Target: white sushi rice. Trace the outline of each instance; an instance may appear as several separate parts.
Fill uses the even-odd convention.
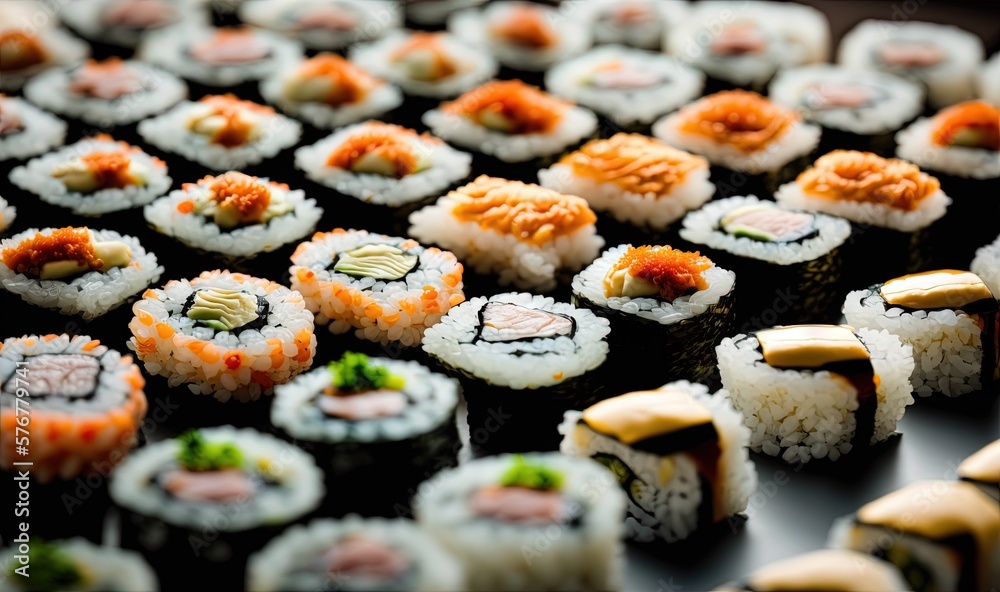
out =
[[[814,214],[813,225],[818,232],[817,236],[793,243],[761,241],[724,232],[719,227],[721,219],[731,212],[744,207],[772,203],[752,196],[737,196],[711,202],[684,217],[680,237],[692,243],[742,256],[780,265],[789,265],[813,260],[826,255],[843,244],[851,234],[851,224],[844,219],[822,214]]]
[[[288,243],[300,240],[314,230],[324,210],[316,206],[316,199],[305,199],[305,191],[276,187],[266,178],[260,178],[261,183],[270,184],[272,193],[281,192],[282,198],[293,210],[265,222],[226,230],[221,228],[210,218],[193,211],[184,214],[177,207],[184,202],[198,202],[206,197],[210,191],[207,186],[200,184],[187,184],[143,208],[145,219],[156,231],[173,237],[191,247],[219,253],[232,257],[249,257],[261,252],[271,252]]]
[[[40,307],[56,310],[65,315],[81,314],[87,320],[98,317],[119,306],[129,298],[158,280],[164,268],[158,264],[155,254],[147,253],[136,238],[109,230],[97,230],[91,229],[95,241],[116,241],[125,243],[132,253],[129,265],[123,268],[114,267],[106,272],[92,271],[66,279],[39,280],[21,273],[16,273],[0,261],[0,285],[9,292],[20,295],[23,300]],[[0,250],[16,247],[21,241],[34,237],[37,233],[50,234],[57,229],[51,228],[41,229],[31,228],[0,242]]]
[[[841,65],[854,69],[881,70],[916,80],[926,85],[928,100],[932,107],[939,108],[977,97],[977,79],[984,56],[983,44],[979,36],[954,26],[916,21],[901,21],[865,20],[858,24],[843,37],[839,46],[838,61]],[[878,56],[879,49],[884,45],[896,42],[929,44],[946,55],[946,60],[929,67],[902,68],[882,63]]]
[[[780,72],[770,84],[768,95],[771,100],[786,107],[799,110],[808,121],[830,128],[865,135],[872,135],[893,132],[923,111],[924,92],[921,86],[909,80],[888,73],[863,70],[827,64],[816,64],[787,69]],[[843,107],[815,110],[803,104],[803,96],[812,86],[825,87],[864,87],[874,96],[873,102],[856,107]]]
[[[740,334],[731,338],[725,338],[716,349],[722,382],[735,408],[742,413],[751,432],[750,445],[752,450],[781,458],[794,464],[825,458],[835,461],[851,450],[857,422],[853,412],[858,408],[857,391],[829,371],[778,369],[764,363],[757,337]],[[878,377],[874,432],[870,441],[858,445],[873,444],[883,441],[892,434],[906,407],[914,402],[909,378],[913,369],[912,348],[890,333],[861,328],[856,333],[869,352],[874,373]]]
[[[404,385],[401,391],[407,400],[407,407],[398,415],[366,419],[361,421],[338,418],[324,413],[314,401],[317,396],[326,396],[322,392],[333,384],[333,374],[327,367],[320,368],[300,376],[288,383],[277,387],[271,411],[271,422],[298,440],[327,443],[400,441],[424,435],[453,420],[459,400],[459,386],[456,380],[433,372],[416,362],[383,358],[369,358],[371,365],[388,369],[391,374],[403,377]]]
[[[176,153],[187,159],[217,171],[240,169],[259,163],[274,156],[284,149],[293,146],[301,136],[301,124],[294,120],[276,113],[265,117],[260,138],[244,145],[229,147],[211,143],[209,137],[189,131],[187,127],[190,118],[203,108],[200,102],[183,101],[172,109],[161,115],[140,122],[137,129],[139,134],[146,142],[163,150]]]
[[[295,153],[296,167],[304,171],[310,179],[340,192],[373,204],[395,207],[436,195],[469,176],[471,169],[471,155],[454,149],[440,141],[422,136],[407,138],[413,146],[420,159],[427,162],[426,168],[415,173],[399,178],[369,173],[356,173],[349,170],[328,166],[326,162],[330,154],[354,135],[362,133],[371,126],[371,121],[345,127],[314,144],[298,148]]]
[[[577,308],[567,303],[555,302],[552,298],[524,293],[504,293],[487,298],[476,297],[452,309],[439,323],[425,332],[423,344],[424,351],[447,366],[491,384],[517,390],[541,388],[556,385],[595,369],[605,361],[609,350],[606,339],[610,331],[610,323],[587,309]],[[481,328],[480,311],[489,303],[510,303],[526,308],[539,310],[572,318],[575,323],[575,332],[570,336],[565,335],[508,342],[491,342],[477,339]]]
[[[158,472],[177,467],[176,458],[181,444],[175,439],[161,441],[136,450],[113,474],[109,487],[110,495],[115,504],[131,512],[160,520],[169,525],[200,531],[208,524],[222,532],[235,533],[259,527],[291,523],[318,507],[325,493],[322,473],[310,456],[296,446],[252,429],[236,429],[232,425],[198,430],[206,442],[213,443],[232,443],[242,452],[244,469],[250,472],[259,472],[262,465],[268,467],[267,477],[278,484],[263,487],[248,499],[235,503],[239,511],[234,511],[234,502],[212,503],[186,501],[170,494],[157,484]]]
[[[959,310],[908,310],[887,304],[880,294],[878,287],[850,292],[845,299],[843,312],[849,325],[875,330],[886,330],[911,347],[914,360],[913,374],[909,377],[914,393],[922,397],[938,392],[950,397],[956,397],[983,389],[980,373],[983,368],[983,353],[982,331],[977,320]]]
[[[591,29],[595,44],[621,44],[643,49],[658,50],[667,31],[681,22],[689,13],[688,3],[682,0],[631,0],[624,2],[617,0],[566,0],[560,4],[563,13],[586,24]],[[619,7],[628,8],[636,4],[650,11],[652,19],[623,23],[615,16],[614,10]]]
[[[159,588],[156,574],[138,553],[112,547],[97,545],[82,538],[73,538],[50,542],[62,553],[69,557],[81,573],[85,575],[86,580],[82,587],[74,588],[79,592],[107,590],[142,590],[148,592],[157,592]],[[20,575],[12,575],[15,568],[24,567],[16,557],[22,553],[13,545],[0,551],[0,572],[6,577],[0,578],[0,592],[20,592],[26,589],[22,584]],[[24,578],[24,583],[30,579]]]
[[[19,90],[30,78],[47,69],[53,67],[64,66],[81,62],[90,54],[90,48],[86,43],[62,29],[54,27],[40,28],[30,25],[29,29],[24,32],[35,37],[47,55],[47,59],[43,63],[17,70],[4,70],[0,80],[0,92],[10,92]],[[13,23],[2,23],[0,30],[17,30]],[[29,17],[33,15],[29,4]]]
[[[565,412],[564,422],[558,428],[563,437],[560,447],[561,453],[590,459],[599,452],[614,455],[633,471],[641,482],[637,492],[634,484],[632,493],[642,504],[641,508],[628,498],[629,511],[625,522],[627,537],[642,542],[649,542],[658,537],[670,543],[687,538],[697,529],[700,505],[708,500],[702,500],[701,478],[694,460],[683,451],[665,457],[633,448],[612,437],[596,432],[580,422],[583,412],[572,410]],[[725,496],[721,504],[722,512],[728,517],[744,511],[757,485],[756,469],[748,454],[750,431],[743,423],[743,417],[732,406],[725,392],[710,394],[707,386],[686,381],[676,381],[663,386],[660,390],[682,390],[709,409],[718,436],[721,450],[719,462],[722,483],[719,488]],[[666,458],[673,462],[674,472],[665,484],[661,477],[661,465]]]
[[[565,480],[561,492],[567,501],[580,509],[582,520],[581,525],[511,522],[478,518],[469,508],[469,498],[480,488],[498,485],[502,474],[513,463],[510,455],[482,458],[443,472],[421,485],[414,500],[415,510],[419,524],[466,566],[467,590],[617,590],[623,586],[625,569],[622,519],[626,505],[625,497],[611,473],[593,461],[553,453],[545,454],[534,453],[523,456],[527,462],[541,464],[562,474]]]
[[[581,53],[590,47],[592,42],[590,30],[583,22],[567,17],[556,8],[520,0],[498,0],[487,4],[484,8],[458,11],[448,16],[447,30],[467,43],[485,48],[491,54],[502,64],[514,69],[526,71],[542,71],[563,60]],[[519,46],[496,35],[490,30],[492,24],[504,21],[512,11],[523,7],[537,10],[557,36],[556,45],[542,49]]]
[[[4,111],[10,110],[20,119],[22,127],[20,131],[0,134],[0,161],[11,159],[24,159],[44,153],[63,144],[65,139],[67,124],[60,119],[38,108],[18,97],[4,97],[0,99]]]
[[[572,288],[574,295],[581,296],[600,306],[635,315],[640,318],[666,325],[676,323],[693,318],[704,313],[733,291],[735,284],[735,273],[714,265],[702,273],[702,277],[710,284],[706,289],[676,298],[671,303],[658,298],[644,297],[637,298],[621,297],[609,297],[605,295],[604,279],[608,272],[621,258],[631,245],[620,245],[607,250],[592,264],[582,271],[573,279]]]
[[[105,14],[119,4],[123,4],[128,0],[73,0],[62,5],[59,14],[59,20],[87,39],[132,48],[136,47],[143,40],[143,35],[155,29],[148,28],[140,30],[124,26],[110,26],[105,21]],[[160,25],[156,28],[166,26],[204,26],[208,24],[210,15],[206,8],[207,0],[167,0],[176,13],[166,25]]]
[[[551,94],[586,107],[610,118],[619,125],[649,124],[658,118],[695,99],[700,95],[704,84],[704,74],[672,57],[657,53],[615,45],[596,47],[578,57],[561,62],[548,71],[545,78],[545,86]],[[591,86],[586,81],[601,67],[614,62],[620,63],[625,67],[641,71],[646,74],[659,77],[663,82],[644,88],[631,89],[608,89]]]
[[[239,4],[237,12],[242,22],[267,29],[299,41],[309,48],[319,50],[338,50],[353,44],[379,38],[402,25],[403,17],[401,7],[388,0],[325,0],[321,2],[314,0],[255,0]],[[297,13],[306,12],[311,8],[332,10],[344,17],[345,22],[354,21],[350,28],[336,29],[326,27],[314,28],[304,28],[295,21]]]
[[[284,112],[322,129],[331,129],[336,128],[371,118],[379,118],[402,104],[403,96],[399,89],[391,84],[381,84],[367,93],[363,100],[357,103],[343,104],[336,107],[318,102],[297,102],[287,98],[284,90],[287,82],[297,74],[295,64],[278,71],[272,76],[261,81],[260,86],[261,96],[269,103],[278,107]]]
[[[258,80],[289,70],[302,56],[302,48],[298,43],[273,32],[261,29],[253,29],[253,35],[268,47],[270,53],[264,58],[250,63],[218,65],[210,64],[197,59],[189,53],[189,48],[196,43],[206,41],[215,35],[215,28],[183,23],[151,32],[145,36],[136,53],[137,58],[159,66],[181,77],[211,86],[224,87],[237,85],[247,81]]]
[[[1000,107],[1000,52],[987,60],[980,71],[978,80],[979,96],[982,99],[996,106]]]
[[[982,247],[977,250],[974,258],[970,265],[970,271],[977,274],[987,285],[993,293],[995,297],[1000,297],[1000,236],[990,244]]]
[[[932,141],[934,130],[937,126],[934,118],[921,118],[895,135],[897,146],[896,157],[912,162],[923,169],[929,169],[961,177],[982,180],[1000,178],[1000,153],[993,149],[958,146],[939,146]]]
[[[139,62],[129,60],[122,63],[123,67],[129,70],[141,86],[141,90],[111,100],[77,94],[69,90],[76,68],[65,68],[51,69],[37,76],[25,85],[24,94],[27,99],[40,106],[63,116],[78,119],[90,124],[105,127],[131,123],[165,111],[187,96],[187,87],[185,83],[165,70]]]
[[[405,576],[410,591],[417,592],[457,592],[465,587],[464,566],[415,523],[405,519],[363,518],[352,514],[341,520],[324,519],[293,527],[274,539],[248,559],[247,584],[248,592],[268,592],[291,591],[311,592],[324,589],[330,584],[350,583],[350,579],[339,580],[337,574],[312,570],[326,553],[339,542],[354,537],[377,541],[402,554],[410,564]]]
[[[0,232],[5,232],[13,223],[16,217],[16,208],[8,203],[4,198],[0,197]]]
[[[172,180],[168,175],[167,166],[163,161],[125,143],[116,141],[105,136],[84,139],[74,144],[36,158],[12,170],[9,176],[11,182],[19,187],[36,195],[45,202],[72,210],[75,215],[98,216],[105,213],[128,209],[146,204],[169,190]],[[131,185],[121,188],[103,188],[87,194],[69,190],[61,179],[52,176],[53,171],[60,166],[93,152],[118,152],[129,149],[128,156],[132,163],[139,166],[146,182],[142,185]]]

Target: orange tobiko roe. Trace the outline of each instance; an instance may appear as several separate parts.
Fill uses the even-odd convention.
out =
[[[134,180],[129,174],[131,162],[128,149],[114,152],[102,151],[95,151],[82,156],[81,160],[93,174],[100,188],[123,188],[134,184]]]
[[[393,51],[389,56],[389,60],[394,63],[400,61],[408,54],[419,51],[429,52],[433,60],[432,70],[434,74],[431,79],[440,80],[458,73],[458,68],[447,53],[441,41],[441,33],[425,32],[414,32],[408,40]]]
[[[524,83],[518,80],[506,80],[489,82],[464,94],[455,100],[443,104],[440,109],[446,113],[464,116],[477,121],[483,112],[492,112],[500,115],[514,124],[508,133],[517,134],[540,133],[548,132],[558,124],[570,104],[545,93],[536,87]]]
[[[211,107],[216,115],[224,118],[227,122],[215,132],[211,139],[212,143],[228,147],[244,145],[251,136],[255,125],[253,121],[243,116],[244,111],[269,116],[275,113],[270,107],[239,99],[236,95],[230,93],[223,95],[212,95],[203,97],[199,102]]]
[[[270,188],[256,177],[250,176],[234,170],[208,180],[208,187],[211,193],[211,198],[222,207],[235,210],[241,223],[254,223],[260,220],[262,215],[269,205],[271,196]]]
[[[934,130],[932,134],[932,142],[939,146],[951,146],[957,134],[966,130],[972,130],[982,135],[979,147],[995,151],[1000,151],[1000,109],[983,101],[967,101],[942,110],[934,118]]]
[[[558,41],[558,35],[546,20],[540,8],[529,5],[515,5],[501,21],[490,25],[489,29],[492,34],[502,38],[511,43],[533,49],[543,49],[554,46]]]
[[[326,78],[331,81],[330,90],[323,99],[323,103],[333,106],[356,103],[364,99],[370,90],[381,85],[381,81],[356,66],[341,56],[330,53],[320,53],[314,57],[306,60],[301,64],[296,74],[296,78]]]
[[[905,211],[913,211],[924,200],[940,189],[940,182],[935,178],[923,172],[914,164],[898,159],[885,159],[872,153],[842,150],[835,150],[817,160],[813,167],[798,175],[797,182],[801,191],[807,195],[835,200],[874,203]]]
[[[394,164],[395,177],[400,178],[413,173],[418,165],[418,157],[413,146],[407,139],[418,136],[415,131],[396,125],[373,122],[347,139],[331,152],[326,161],[326,166],[349,170],[357,160],[370,153],[374,153],[383,159]]]
[[[15,272],[36,277],[40,275],[43,266],[47,263],[55,261],[76,261],[97,270],[103,266],[103,261],[96,256],[88,227],[65,227],[53,231],[47,235],[40,232],[33,237],[23,240],[15,246],[6,248],[0,254],[0,258],[7,267]]]
[[[800,117],[795,111],[779,106],[754,91],[732,90],[719,92],[706,97],[681,110],[682,119],[678,129],[682,132],[707,137],[719,144],[730,145],[744,153],[754,153],[762,150],[782,136]]]
[[[672,302],[678,297],[690,292],[703,290],[708,287],[708,283],[701,274],[713,266],[712,261],[698,252],[688,252],[665,246],[642,246],[630,247],[614,266],[615,271],[627,269],[629,275],[652,282],[659,288],[660,297],[668,302]]]

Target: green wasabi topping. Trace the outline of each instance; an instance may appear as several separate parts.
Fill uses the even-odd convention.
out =
[[[511,466],[501,476],[500,484],[505,487],[524,487],[537,490],[558,490],[562,488],[564,477],[560,472],[540,464],[532,464],[528,462],[520,455],[515,455]]]
[[[327,367],[333,376],[333,385],[338,391],[347,392],[359,392],[382,389],[395,390],[401,390],[406,382],[401,376],[393,374],[385,367],[370,365],[368,356],[359,353],[345,352],[340,360],[329,363]]]
[[[31,591],[62,590],[81,588],[85,583],[85,574],[71,556],[66,553],[56,544],[38,541],[31,543],[29,553],[28,565],[30,565],[29,577],[24,577],[14,571],[20,564],[15,563],[8,568],[7,576],[11,578],[17,576],[17,580],[24,589]]]
[[[185,469],[191,471],[208,471],[238,468],[243,465],[243,456],[241,451],[234,445],[230,443],[216,443],[206,442],[198,430],[191,430],[178,437],[181,446],[177,455],[178,462]]]

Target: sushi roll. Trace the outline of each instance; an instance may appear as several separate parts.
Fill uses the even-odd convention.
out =
[[[848,325],[876,330],[885,329],[911,346],[915,364],[910,381],[915,394],[924,397],[939,393],[952,398],[978,391],[996,394],[1000,379],[1000,302],[980,278],[971,272],[954,270],[936,270],[900,277],[847,294],[843,309]]]
[[[251,257],[261,252],[270,252],[288,243],[298,241],[313,231],[323,212],[313,199],[306,199],[304,191],[290,189],[288,185],[234,171],[230,171],[222,175],[205,177],[194,183],[185,183],[182,188],[146,206],[143,211],[146,221],[159,232],[175,238],[193,248],[218,253],[231,258]]]
[[[339,50],[356,43],[375,39],[402,25],[402,13],[395,3],[385,0],[257,0],[243,3],[236,10],[242,22],[258,27],[266,28],[290,38],[296,39],[308,48],[316,50]]]
[[[423,26],[444,26],[449,15],[455,12],[484,4],[488,0],[403,0],[402,3],[407,20]]]
[[[349,590],[384,590],[422,592],[462,590],[465,582],[463,566],[437,542],[411,521],[350,516],[343,520],[316,520],[307,525],[294,527],[277,537],[248,560],[247,589],[251,592],[311,592],[324,589],[332,582]]]
[[[979,76],[979,97],[995,106],[1000,107],[1000,53],[996,53],[993,57],[986,61],[981,70]]]
[[[176,153],[187,159],[217,171],[239,169],[262,162],[296,143],[301,135],[301,126],[298,122],[276,113],[272,108],[240,99],[232,94],[204,96],[196,102],[184,101],[166,113],[139,123],[137,132],[146,142],[163,150]]]
[[[609,119],[616,125],[628,128],[644,128],[662,116],[700,96],[705,76],[699,71],[663,54],[613,45],[594,48],[583,55],[558,63],[545,76],[545,86],[554,96],[571,101],[590,109]]]
[[[528,85],[518,80],[491,81],[467,92],[453,101],[442,103],[440,107],[424,113],[423,121],[435,135],[447,141],[476,150],[505,162],[522,162],[553,155],[593,134],[597,129],[597,118],[593,113],[547,94],[536,87]]]
[[[261,95],[270,103],[276,105],[284,112],[299,118],[319,128],[335,128],[374,117],[380,117],[402,104],[402,95],[396,87],[374,77],[345,59],[334,54],[322,53],[287,69],[278,71],[260,84]]]
[[[329,328],[332,333],[341,334],[354,329],[355,337],[386,345],[391,342],[403,347],[418,346],[426,329],[438,322],[450,309],[464,300],[462,273],[463,267],[452,253],[422,246],[413,240],[382,235],[360,230],[336,229],[326,233],[316,233],[311,240],[300,244],[292,255],[290,272],[292,289],[303,295],[307,309],[316,314],[316,322]]]
[[[975,98],[977,94],[977,79],[984,57],[982,41],[977,35],[953,26],[909,20],[904,22],[872,20],[864,20],[842,37],[838,52],[838,62],[847,68],[883,71],[909,78],[922,83],[926,88],[928,101],[931,107],[940,108]]]
[[[897,156],[923,168],[942,172],[953,176],[980,180],[1000,178],[1000,108],[984,101],[968,101],[943,109],[932,118],[922,118],[896,135],[898,144]]]
[[[5,232],[13,223],[16,217],[16,208],[0,196],[0,233]]]
[[[452,251],[477,272],[483,274],[496,274],[496,282],[502,286],[512,285],[525,289],[549,291],[557,287],[557,276],[565,270],[576,271],[594,259],[605,241],[596,234],[594,223],[597,218],[584,199],[529,184],[482,175],[470,183],[448,193],[434,204],[411,214],[409,234],[421,241],[438,244]]]
[[[44,153],[63,145],[67,128],[66,123],[46,112],[17,97],[11,97],[0,94],[0,161],[11,159],[24,159]]]
[[[533,454],[524,456],[501,455],[472,461],[423,484],[418,492],[416,513],[420,525],[458,559],[467,570],[466,590],[617,590],[622,587],[625,570],[622,519],[625,508],[625,497],[609,473],[593,461],[556,454]]]
[[[465,180],[470,174],[472,157],[468,154],[454,149],[426,133],[418,135],[414,130],[391,124],[371,121],[343,128],[312,145],[301,147],[295,151],[296,166],[305,172],[307,177],[330,188],[368,203],[396,208],[415,205],[437,196],[455,184]]]
[[[230,87],[249,81],[259,80],[282,72],[302,56],[302,48],[298,43],[270,31],[245,27],[229,27],[215,28],[182,23],[146,34],[136,53],[138,58],[163,68],[186,79],[212,87]]]
[[[209,21],[209,14],[206,8],[207,0],[75,0],[61,6],[59,20],[84,38],[97,42],[131,48],[135,48],[146,34],[165,27],[191,25],[204,26]]]
[[[659,50],[669,31],[688,16],[688,4],[682,0],[573,0],[562,3],[563,11],[584,22],[591,30],[595,44],[620,44],[647,50]]]
[[[307,453],[278,439],[252,430],[226,426],[190,432],[143,447],[125,461],[112,476],[110,487],[111,498],[121,511],[122,546],[140,552],[158,573],[163,590],[185,589],[189,574],[196,573],[200,587],[243,589],[247,556],[261,548],[285,528],[314,511],[325,494],[322,473]]]
[[[27,564],[22,564],[18,556],[22,552],[15,546],[0,551],[0,572],[6,577],[0,578],[0,592],[20,592],[42,590],[72,590],[82,592],[109,590],[140,590],[151,592],[159,590],[155,574],[147,563],[135,553],[111,547],[100,546],[80,538],[48,542],[34,539],[34,532],[27,556]]]
[[[768,329],[724,339],[717,349],[718,361],[722,382],[737,410],[742,413],[751,432],[750,446],[753,450],[797,464],[825,458],[835,461],[851,451],[865,455],[867,447],[889,439],[908,405],[913,403],[909,378],[914,367],[911,347],[887,332],[830,325],[794,325]]]
[[[76,215],[95,216],[145,205],[168,190],[172,182],[165,162],[123,141],[117,141],[105,134],[99,134],[36,158],[12,170],[9,177],[13,184],[36,195],[44,202],[70,209]]]
[[[1000,586],[1000,506],[971,483],[956,481],[918,481],[886,495],[863,506],[851,517],[836,522],[830,534],[831,546],[866,553],[894,564],[907,581],[907,589],[920,591],[939,590],[988,590]]]
[[[698,252],[686,252],[666,246],[645,246],[619,245],[604,252],[600,258],[577,275],[572,281],[572,302],[610,320],[612,329],[610,341],[614,366],[631,368],[627,376],[615,377],[618,387],[627,390],[654,388],[672,380],[705,381],[715,370],[714,347],[721,338],[733,331],[735,274],[718,266]]]
[[[756,490],[757,473],[746,452],[750,435],[739,414],[722,394],[712,395],[704,385],[681,381],[667,384],[655,390],[633,392],[603,400],[581,412],[569,411],[559,429],[563,437],[560,449],[564,454],[595,460],[612,472],[628,498],[628,514],[625,521],[627,537],[642,542],[649,542],[658,538],[670,543],[688,538],[699,530],[724,521],[746,509],[750,495]]]
[[[957,474],[959,478],[977,485],[989,495],[1000,500],[1000,438],[985,446],[962,461],[957,470]]]
[[[0,241],[0,285],[4,290],[21,296],[22,300],[40,307],[56,310],[65,315],[80,315],[87,320],[102,316],[159,279],[163,270],[153,253],[147,253],[136,238],[109,230],[92,230],[85,227],[44,228],[32,228]]]
[[[986,284],[994,295],[1000,294],[1000,235],[991,243],[978,249],[969,269],[980,277]]]
[[[415,362],[370,357],[346,351],[341,358],[277,387],[271,411],[271,422],[280,432],[312,454],[325,473],[329,491],[338,490],[337,498],[329,500],[332,512],[347,507],[365,514],[397,515],[406,513],[410,496],[418,484],[442,469],[456,465],[460,446],[455,415],[459,400],[459,386],[456,380],[432,372]],[[392,482],[378,484],[390,466],[392,470]],[[359,486],[347,492],[339,485],[347,481]]]
[[[782,592],[790,590],[823,590],[829,592],[902,592],[912,590],[909,583],[904,580],[901,574],[892,564],[860,552],[840,549],[824,549],[795,556],[763,566],[742,579],[715,588],[716,592]]]
[[[828,151],[836,148],[874,151],[882,156],[891,156],[894,144],[893,134],[918,116],[923,111],[924,97],[923,87],[913,81],[883,72],[866,71],[825,64],[817,64],[782,70],[770,84],[768,96],[777,104],[801,111],[805,120],[822,126],[821,151]]]
[[[19,28],[14,25],[16,19],[11,15],[11,20],[0,25],[0,51],[4,57],[0,67],[0,91],[7,92],[19,90],[28,79],[51,67],[64,66],[81,62],[89,55],[89,47],[85,43],[61,29],[53,27],[38,28],[32,25]],[[20,23],[32,23],[32,7],[28,4],[26,13]]]
[[[737,325],[745,325],[740,331],[771,326],[788,321],[803,322],[821,322],[837,315],[842,302],[837,289],[844,263],[843,247],[851,233],[851,225],[846,220],[823,214],[796,211],[750,195],[733,197],[711,202],[684,217],[680,237],[705,253],[715,262],[753,279],[761,288],[741,293],[736,303]]]
[[[485,8],[460,11],[448,17],[447,27],[449,31],[467,43],[483,47],[496,57],[501,64],[515,70],[534,72],[544,71],[556,63],[583,52],[591,46],[591,36],[587,27],[581,22],[565,17],[557,8],[519,0],[503,0],[488,3]]]
[[[498,66],[493,57],[479,46],[469,44],[446,32],[394,31],[381,40],[370,44],[354,47],[351,52],[352,61],[371,73],[396,85],[409,95],[440,98],[456,96],[486,82],[496,74]]]
[[[134,316],[128,325],[132,335],[128,343],[149,374],[167,377],[171,388],[186,383],[193,394],[212,395],[222,403],[234,397],[241,402],[258,399],[262,394],[271,395],[273,385],[286,382],[311,366],[316,345],[312,313],[308,311],[300,294],[276,283],[242,274],[216,270],[204,272],[192,280],[172,280],[160,289],[149,289],[132,308]]]
[[[595,371],[607,359],[609,323],[591,312],[551,298],[524,293],[505,293],[486,298],[477,297],[454,308],[424,335],[423,350],[440,365],[461,380],[467,405],[472,448],[508,452],[557,449],[559,440],[556,428],[567,409],[581,409],[599,399],[603,390]]]
[[[554,166],[538,171],[540,184],[548,189],[582,197],[596,210],[609,212],[618,221],[662,231],[682,217],[688,211],[698,208],[712,197],[716,187],[709,181],[709,166],[707,160],[638,134],[618,133],[608,139],[593,140],[563,157]]]
[[[24,97],[36,104],[60,115],[81,120],[89,124],[105,127],[131,123],[165,111],[186,97],[187,88],[184,82],[168,72],[141,62],[112,57],[102,61],[90,60],[83,64],[68,68],[53,68],[33,78],[24,88]]]

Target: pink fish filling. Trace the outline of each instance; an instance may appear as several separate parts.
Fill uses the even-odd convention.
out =
[[[927,67],[935,65],[945,60],[945,54],[938,46],[929,43],[911,42],[895,42],[885,44],[880,48],[879,57],[886,64],[903,67]]]
[[[173,7],[167,3],[160,0],[120,0],[107,9],[103,15],[103,21],[106,26],[113,27],[123,27],[133,29],[143,29],[152,28],[168,24],[176,18],[176,13]]]
[[[11,107],[8,101],[0,99],[0,134],[14,132],[22,129],[23,125],[21,119]]]
[[[710,47],[712,54],[724,56],[733,56],[747,54],[761,53],[766,50],[767,40],[758,27],[751,23],[741,23],[732,25],[722,29],[713,41]]]
[[[354,28],[358,23],[355,16],[343,8],[336,5],[322,5],[310,8],[299,16],[296,22],[296,27],[301,30],[323,29],[334,31],[348,31]]]
[[[522,487],[487,486],[475,491],[470,500],[470,509],[476,516],[510,522],[545,523],[560,522],[569,514],[568,505],[560,492],[552,490],[538,490]]]
[[[72,398],[85,397],[92,394],[97,384],[97,378],[100,372],[100,363],[97,358],[81,355],[39,355],[28,358],[30,365],[30,383],[32,395],[59,395]]]
[[[180,499],[188,501],[207,502],[229,502],[242,501],[251,497],[255,490],[255,486],[249,475],[245,471],[234,469],[196,472],[179,469],[168,471],[163,477],[162,482],[164,489]]]
[[[808,87],[805,92],[804,101],[809,108],[814,109],[845,108],[856,108],[866,104],[872,99],[872,93],[865,87],[853,85],[838,85],[818,83]]]
[[[605,70],[594,73],[591,79],[592,85],[600,88],[611,89],[638,89],[651,87],[660,83],[661,79],[658,75],[628,66],[623,66],[618,68]]]
[[[190,53],[199,60],[208,64],[217,65],[223,65],[249,63],[261,60],[268,56],[269,50],[266,44],[259,39],[249,30],[241,30],[219,29],[214,36],[191,45]]]
[[[344,538],[323,555],[322,564],[328,572],[350,577],[362,577],[389,580],[396,578],[407,570],[410,565],[408,558],[398,551],[379,541],[363,536],[354,535]]]
[[[317,404],[322,411],[328,415],[350,420],[361,420],[400,415],[407,406],[407,399],[400,391],[384,390],[376,390],[353,394],[322,394],[317,399]]]
[[[731,220],[726,226],[737,225],[756,229],[775,237],[775,240],[781,240],[790,237],[800,235],[812,224],[813,217],[808,214],[787,211],[776,208],[769,208],[746,213]]]

